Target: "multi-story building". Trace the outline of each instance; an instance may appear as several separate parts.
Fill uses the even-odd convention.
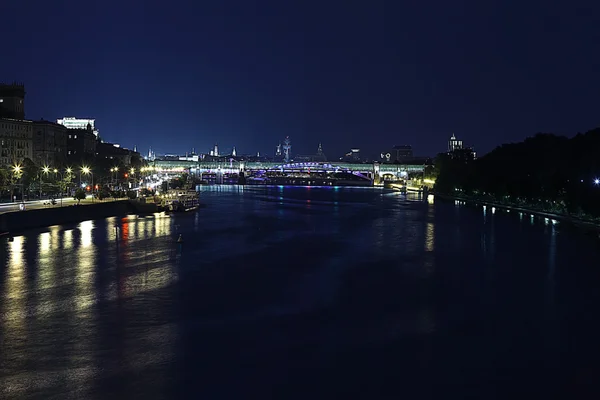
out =
[[[130,150],[121,147],[117,144],[102,142],[96,144],[96,157],[109,160],[113,160],[115,166],[120,164],[125,165],[130,165],[133,152]]]
[[[392,147],[392,149],[385,151],[380,154],[381,161],[388,162],[403,163],[411,161],[414,157],[412,146],[408,145],[397,145]]]
[[[83,160],[89,158],[94,157],[96,153],[97,139],[90,124],[88,124],[87,129],[67,129],[67,157],[72,160],[77,161]]]
[[[5,166],[19,164],[26,158],[33,159],[33,147],[32,143],[33,125],[31,121],[2,118],[0,121],[0,165]]]
[[[452,134],[452,135],[448,142],[448,152],[454,152],[452,151],[463,149],[463,142],[462,140],[458,140],[454,134]]]
[[[25,120],[25,88],[23,84],[14,83],[12,84],[8,84],[0,83],[0,118],[6,118],[20,120]]]
[[[65,165],[67,154],[67,128],[54,122],[42,120],[32,122],[33,132],[32,138],[33,140],[33,156],[32,160],[38,165],[56,166]]]
[[[70,117],[66,117],[57,120],[57,123],[64,126],[69,129],[73,129],[86,130],[88,129],[88,125],[91,126],[91,130],[97,138],[100,132],[95,128],[95,119],[82,118]]]

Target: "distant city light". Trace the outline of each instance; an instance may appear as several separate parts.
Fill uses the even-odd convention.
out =
[[[595,178],[597,179],[594,179],[594,183],[595,185],[599,185],[600,184],[600,180],[599,178]]]

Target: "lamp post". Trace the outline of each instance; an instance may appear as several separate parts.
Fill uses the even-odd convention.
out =
[[[22,177],[22,173],[23,171],[21,165],[17,164],[16,164],[12,166],[13,174],[16,178],[20,180]],[[23,192],[22,183],[21,182],[21,187],[22,203],[24,200],[24,196]]]
[[[58,169],[55,168],[53,171],[55,175],[55,179],[57,175],[60,176],[61,184],[60,186],[59,184],[60,194],[60,207],[62,207],[63,194],[62,185],[63,178],[63,174],[60,173]]]
[[[44,166],[42,169],[42,173],[44,173],[40,175],[40,190],[39,188],[40,194],[40,200],[42,199],[42,195],[43,179],[43,174],[47,174],[46,175],[50,172],[50,168],[48,166]]]
[[[81,173],[85,174],[86,175],[91,175],[91,186],[92,198],[92,202],[94,202],[94,192],[93,177],[93,173],[92,173],[90,168],[85,166],[83,166],[81,170],[80,177],[80,182],[81,180]]]
[[[116,167],[114,167],[110,169],[111,173],[111,179],[112,177],[112,173],[114,173],[113,187],[113,191],[114,190],[117,183],[117,179],[118,167],[114,166]]]
[[[134,169],[136,168],[132,168],[130,169],[130,173],[133,183],[134,187],[135,185],[135,180],[134,175],[136,170]]]
[[[68,167],[65,171],[67,175],[69,180],[68,189],[70,189],[70,185],[72,181],[73,177],[72,176],[72,172],[73,172],[72,168]],[[65,183],[65,191],[66,193],[67,186]]]

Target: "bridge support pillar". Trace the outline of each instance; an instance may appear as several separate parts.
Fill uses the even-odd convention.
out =
[[[373,165],[373,184],[376,185],[380,185],[381,183],[380,169],[380,165],[378,162],[374,162]]]

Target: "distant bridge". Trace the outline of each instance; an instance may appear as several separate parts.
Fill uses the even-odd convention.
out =
[[[372,178],[377,174],[382,177],[386,175],[391,175],[397,177],[404,176],[409,173],[422,173],[424,169],[424,165],[420,164],[382,164],[376,163],[364,164],[337,162],[326,162],[322,163],[314,162],[304,162],[283,164],[279,162],[261,162],[239,161],[232,159],[221,161],[197,161],[175,160],[154,160],[154,166],[156,171],[166,173],[179,173],[188,170],[194,173],[238,174],[240,172],[250,173],[264,171],[301,172],[333,172],[338,171],[364,174]]]

